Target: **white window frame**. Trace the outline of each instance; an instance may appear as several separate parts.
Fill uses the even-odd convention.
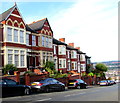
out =
[[[66,68],[66,59],[59,59],[59,68]]]
[[[19,42],[18,39],[18,29],[14,29],[14,42]]]
[[[14,50],[14,63],[16,67],[19,67],[19,50]],[[18,59],[16,61],[16,56],[18,56]],[[17,52],[16,53],[16,51],[17,51]]]
[[[12,38],[12,28],[8,27],[7,28],[7,41],[13,42],[11,41],[13,41]]]
[[[23,67],[25,66],[25,52],[26,51],[22,50],[20,52],[20,66]]]
[[[29,33],[26,33],[26,45],[29,45]]]
[[[32,46],[36,46],[36,36],[34,35],[32,35]]]
[[[20,43],[24,43],[24,31],[22,30],[20,30]],[[21,33],[22,33],[22,34],[21,35]]]
[[[59,55],[66,55],[66,47],[63,45],[59,45],[58,47]]]
[[[8,49],[8,64],[14,64],[13,63],[13,50],[12,49]],[[10,60],[9,57],[9,56],[11,56]],[[10,62],[11,62],[12,63],[10,63]]]

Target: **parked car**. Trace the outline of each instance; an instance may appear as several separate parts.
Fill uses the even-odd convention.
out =
[[[116,82],[112,80],[111,81],[110,79],[111,85],[116,84]]]
[[[64,91],[65,89],[65,85],[61,82],[53,78],[46,78],[48,79],[39,80],[35,82],[32,82],[31,85],[32,90],[35,90],[45,92],[58,91]]]
[[[0,79],[0,86],[2,89],[2,95],[3,97],[13,95],[27,95],[31,93],[31,87],[26,85],[21,85],[17,82],[11,79]]]
[[[83,89],[87,88],[87,83],[80,79],[76,79],[74,80],[69,80],[68,83],[68,88],[74,88]]]
[[[111,80],[104,80],[100,81],[99,85],[102,86],[107,86],[112,85],[110,81]]]

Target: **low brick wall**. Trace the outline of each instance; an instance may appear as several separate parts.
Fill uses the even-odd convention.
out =
[[[65,84],[66,87],[68,84],[68,82],[69,78],[67,77],[63,77],[65,78],[57,78],[55,79]]]
[[[25,78],[25,85],[30,85],[31,83],[32,82],[43,79],[44,78],[49,78],[49,75],[47,74],[36,75],[32,75],[26,74],[24,80]]]
[[[76,75],[72,76],[72,74],[69,78],[69,80],[80,79],[81,78],[80,75]]]

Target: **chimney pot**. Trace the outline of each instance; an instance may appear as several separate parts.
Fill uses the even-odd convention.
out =
[[[65,42],[65,38],[59,38],[59,41],[64,42]]]
[[[76,47],[76,49],[80,50],[80,47]]]
[[[74,47],[74,43],[70,43],[67,45]]]

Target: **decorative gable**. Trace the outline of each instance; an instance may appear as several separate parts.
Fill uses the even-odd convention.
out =
[[[2,15],[1,23],[4,24],[12,26],[21,28],[25,29],[25,23],[17,7],[17,5],[14,5],[14,6],[6,11],[0,15],[1,17]]]

